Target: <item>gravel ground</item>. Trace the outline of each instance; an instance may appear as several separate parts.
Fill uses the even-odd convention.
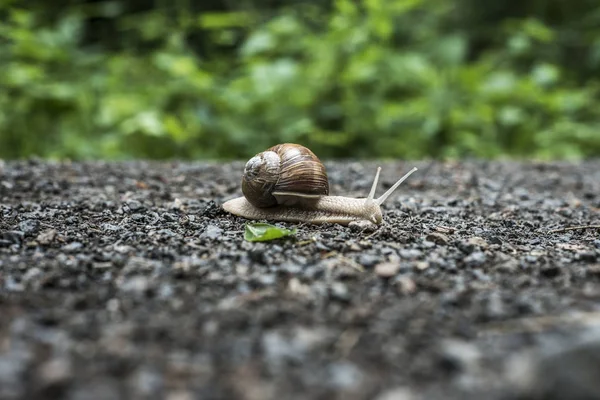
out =
[[[568,226],[600,224],[600,161],[573,163],[447,162],[384,163],[379,194],[414,165],[420,168],[384,206],[384,224],[374,233],[331,224],[319,226],[279,224],[299,228],[296,237],[265,243],[243,241],[244,220],[224,213],[219,204],[238,195],[242,164],[168,163],[50,163],[33,160],[0,163],[0,399],[249,399],[366,399],[389,400],[446,399],[600,399],[600,229],[589,228],[550,232]],[[332,194],[365,196],[375,173],[375,163],[328,162]]]

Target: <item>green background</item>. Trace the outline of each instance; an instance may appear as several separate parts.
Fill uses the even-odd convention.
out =
[[[150,1],[0,1],[0,158],[38,157],[80,159],[168,158],[189,159],[243,159],[279,142],[305,143],[322,158],[417,158],[502,157],[552,159],[578,159],[600,156],[600,3],[596,0],[481,0],[194,1],[188,0]]]

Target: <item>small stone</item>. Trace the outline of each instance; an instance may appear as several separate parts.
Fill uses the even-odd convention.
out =
[[[400,276],[397,281],[397,285],[398,291],[402,294],[407,295],[412,294],[416,292],[417,288],[416,284],[413,279],[407,276]]]
[[[20,244],[23,240],[25,234],[21,231],[7,231],[2,234],[2,239],[3,239],[13,244]]]
[[[375,266],[375,272],[378,276],[382,277],[387,278],[391,277],[397,274],[400,269],[400,263],[396,262],[383,262],[385,263],[380,263]]]
[[[423,253],[419,250],[415,249],[401,249],[399,253],[402,258],[409,259],[417,259],[421,257]]]
[[[206,239],[214,240],[219,238],[223,235],[223,230],[217,226],[215,225],[208,225],[205,230],[200,236],[201,238]]]
[[[481,248],[482,249],[484,249],[488,247],[488,244],[486,240],[481,237],[476,236],[471,238],[468,241],[469,243]]]
[[[506,308],[503,299],[498,291],[492,292],[487,300],[486,305],[485,311],[488,318],[492,319],[504,317],[506,314]]]
[[[365,220],[361,220],[357,221],[354,221],[350,222],[348,226],[351,230],[355,231],[370,232],[374,232],[378,227],[377,225],[369,221]]]
[[[134,200],[129,200],[125,203],[129,210],[134,212],[142,210],[144,207],[140,201]]]
[[[91,380],[83,380],[72,387],[68,396],[65,396],[71,400],[119,400],[124,398],[121,396],[118,383],[115,380],[103,378],[95,378]]]
[[[190,392],[185,390],[179,389],[171,391],[167,395],[166,400],[193,400],[197,398]]]
[[[136,214],[132,214],[130,218],[134,221],[139,222],[143,221],[145,218],[145,216],[144,215],[139,213],[134,213]]]
[[[474,267],[478,267],[484,264],[485,263],[487,258],[484,252],[478,251],[467,256],[464,260],[467,266]]]
[[[447,340],[442,343],[439,354],[442,365],[451,372],[458,372],[475,371],[478,367],[481,357],[479,350],[473,345],[467,342],[456,340]]]
[[[180,198],[175,198],[173,202],[171,203],[169,207],[172,209],[180,210],[183,208],[183,204]]]
[[[576,254],[576,259],[581,261],[588,262],[595,262],[597,257],[595,252],[591,251],[581,251]]]
[[[428,249],[432,248],[436,246],[436,243],[432,241],[424,240],[422,243],[422,247]]]
[[[593,264],[595,265],[590,265],[587,269],[587,274],[591,276],[595,276],[600,277],[600,264]]]
[[[23,276],[22,279],[23,282],[28,282],[35,278],[36,277],[42,274],[42,271],[37,267],[33,267],[29,269],[28,269]]]
[[[561,268],[557,265],[548,265],[543,267],[540,270],[540,274],[545,277],[548,278],[554,278],[561,274]]]
[[[375,255],[369,254],[363,254],[358,257],[358,263],[362,265],[363,267],[367,268],[371,268],[375,266],[379,261],[380,257]]]
[[[361,246],[357,243],[351,243],[349,247],[349,250],[358,252],[362,250]]]
[[[448,236],[442,233],[429,233],[431,234],[427,235],[426,240],[433,242],[440,245],[446,245],[450,242]]]
[[[121,254],[126,254],[135,251],[135,248],[131,247],[133,246],[125,245],[118,245],[114,246],[114,251]]]
[[[467,240],[461,240],[458,244],[459,249],[465,253],[470,254],[476,251],[486,249],[488,246],[488,244],[483,238],[475,236]]]
[[[162,376],[158,372],[145,368],[137,371],[131,378],[131,385],[135,393],[142,398],[152,398],[162,391],[164,385]]]
[[[104,225],[103,223],[101,227],[104,231],[111,232],[117,232],[121,230],[122,229],[120,226],[112,224],[106,223]]]
[[[337,389],[346,390],[359,387],[363,378],[363,375],[359,368],[350,362],[335,362],[337,363],[330,364],[328,368],[329,375],[327,380],[331,386]]]
[[[43,386],[57,386],[66,383],[70,378],[72,374],[72,370],[70,362],[66,359],[62,358],[58,358],[46,362],[40,366],[39,372],[39,376]]]
[[[519,267],[519,264],[517,260],[511,257],[505,260],[497,265],[496,268],[499,272],[509,273],[513,273],[517,271]]]
[[[79,242],[72,242],[62,247],[62,250],[67,252],[71,252],[76,251],[82,248],[83,246],[83,244]]]
[[[378,395],[374,400],[417,400],[414,394],[409,388],[401,387],[397,387],[383,392]]]
[[[559,249],[567,250],[576,252],[581,250],[585,250],[585,248],[583,245],[575,243],[559,243],[555,246]]]
[[[294,275],[301,273],[303,268],[301,264],[297,263],[290,262],[286,262],[280,266],[280,270],[289,274]]]
[[[426,269],[430,267],[430,263],[427,261],[420,261],[416,263],[415,266],[416,269],[421,271]]]
[[[261,274],[258,278],[258,283],[263,286],[273,286],[277,281],[276,276],[273,274]]]
[[[57,235],[57,231],[54,229],[50,229],[40,233],[37,237],[36,240],[39,244],[46,245],[52,243],[55,239]]]
[[[146,291],[149,286],[149,282],[147,277],[140,275],[136,275],[138,276],[133,276],[125,280],[120,287],[121,290],[127,292],[132,292],[140,294]]]
[[[501,245],[503,243],[501,239],[496,236],[490,236],[488,239],[490,244]]]
[[[529,255],[525,256],[525,261],[532,264],[537,262],[538,258],[537,256],[533,255]]]
[[[340,300],[345,301],[350,299],[350,293],[348,289],[347,285],[341,282],[333,282],[331,285],[330,290],[331,296],[336,299]]]
[[[35,234],[39,231],[40,223],[39,221],[31,219],[26,219],[28,220],[21,221],[19,224],[19,230],[21,230],[26,235],[31,235]]]

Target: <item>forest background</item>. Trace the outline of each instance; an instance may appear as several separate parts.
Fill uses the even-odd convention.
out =
[[[317,0],[313,1],[225,0],[117,0],[113,1],[33,0],[0,0],[0,158],[107,159],[244,159],[280,141],[306,144],[322,158],[493,158],[580,159],[600,156],[600,3],[596,0],[495,0]]]

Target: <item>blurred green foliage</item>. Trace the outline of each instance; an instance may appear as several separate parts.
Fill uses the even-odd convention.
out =
[[[495,157],[578,158],[600,156],[600,4],[595,0],[478,1],[474,0],[342,0],[280,3],[266,0],[207,2],[202,7],[188,0],[160,1],[67,1],[57,2],[0,0],[0,157],[11,158],[35,156],[59,158],[245,158],[278,142],[298,142],[309,146],[321,157]]]

